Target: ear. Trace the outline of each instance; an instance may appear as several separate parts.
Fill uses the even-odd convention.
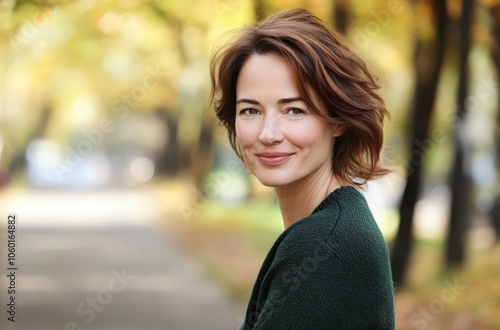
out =
[[[345,130],[343,126],[337,124],[333,124],[332,127],[332,136],[330,137],[335,138],[341,136],[344,134]]]

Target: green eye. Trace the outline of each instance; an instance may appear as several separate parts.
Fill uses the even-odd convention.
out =
[[[304,111],[302,109],[296,108],[291,108],[287,110],[287,114],[294,116],[299,116],[304,114]]]
[[[259,112],[255,109],[251,108],[245,108],[247,109],[242,109],[240,112],[241,115],[257,115],[258,113]]]

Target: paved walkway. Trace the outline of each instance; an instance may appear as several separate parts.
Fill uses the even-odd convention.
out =
[[[236,329],[241,321],[243,311],[222,293],[221,289],[206,278],[198,266],[188,261],[182,250],[154,225],[147,196],[139,192],[89,192],[81,193],[59,192],[33,192],[13,197],[0,205],[2,213],[14,212],[18,214],[17,235],[17,323],[6,322],[7,315],[2,306],[0,325],[0,329],[45,330],[69,329],[94,330],[212,330]],[[6,307],[5,247],[6,243],[4,235],[1,239],[1,305]]]

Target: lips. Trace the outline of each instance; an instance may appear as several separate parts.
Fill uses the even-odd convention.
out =
[[[272,152],[268,152],[264,153],[260,153],[256,154],[256,155],[263,164],[273,166],[280,165],[284,163],[291,158],[294,154],[294,153]]]

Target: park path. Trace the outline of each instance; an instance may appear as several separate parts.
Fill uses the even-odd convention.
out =
[[[97,330],[214,330],[236,329],[241,320],[242,312],[223,292],[220,288],[206,278],[198,266],[190,261],[181,248],[177,245],[155,224],[153,211],[155,199],[141,191],[121,191],[109,192],[32,191],[14,194],[0,203],[0,209],[4,218],[9,213],[17,213],[17,323],[8,322],[5,307],[1,310],[0,329],[33,330],[64,330],[68,329]],[[1,306],[5,306],[7,301],[5,250],[6,241],[4,233],[1,238]]]

